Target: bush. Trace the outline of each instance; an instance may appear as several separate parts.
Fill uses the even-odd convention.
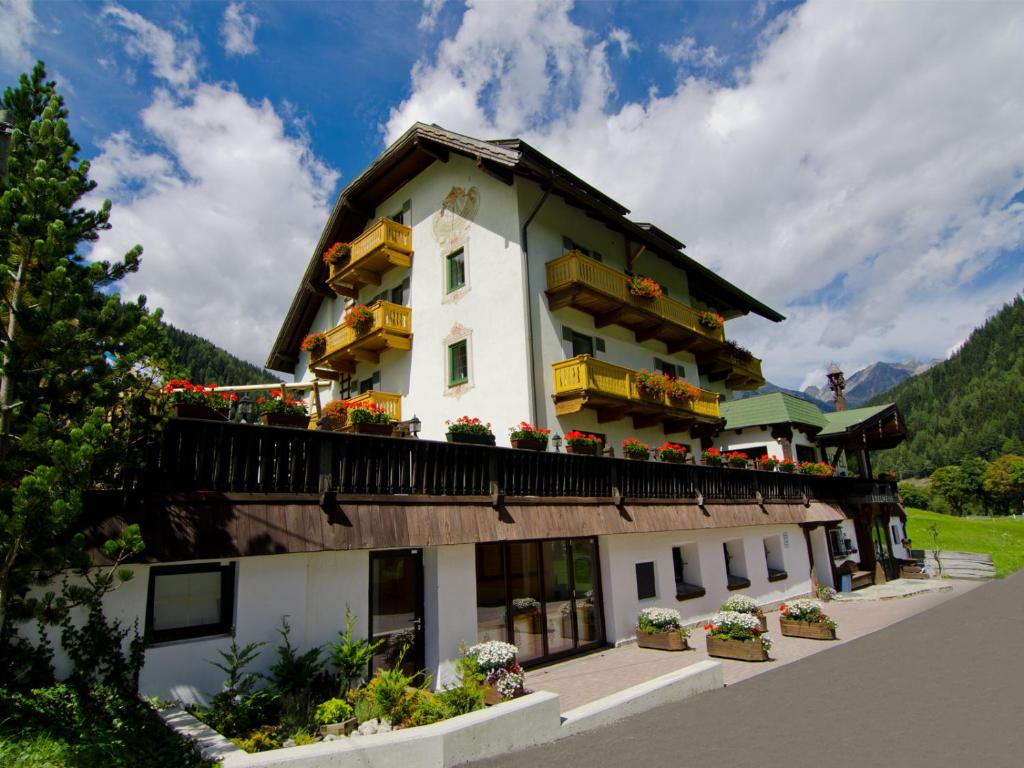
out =
[[[326,701],[317,706],[315,714],[315,721],[316,725],[320,726],[328,724],[339,723],[352,717],[353,710],[351,705],[343,699],[335,698]]]
[[[402,724],[409,718],[415,708],[418,693],[416,689],[410,690],[411,685],[419,673],[411,676],[404,674],[400,664],[388,670],[378,670],[368,689],[372,687],[373,697],[381,717],[388,719],[394,725]]]
[[[437,695],[452,717],[478,710],[483,708],[486,693],[482,685],[474,678],[463,679],[462,685],[444,690]]]
[[[346,611],[345,632],[339,632],[339,643],[330,643],[330,657],[338,671],[338,678],[339,695],[343,695],[364,678],[369,664],[376,650],[384,642],[383,638],[372,644],[366,639],[354,640],[352,630],[355,619],[353,613]]]
[[[930,495],[927,489],[913,484],[904,482],[898,484],[898,492],[902,499],[905,506],[926,510],[931,509],[930,504]]]
[[[231,739],[234,744],[246,752],[253,753],[273,750],[281,747],[281,743],[277,735],[276,728],[270,725],[265,725],[250,732],[242,737]]]
[[[225,691],[213,697],[209,707],[189,707],[189,711],[212,728],[229,738],[248,733],[270,722],[276,722],[280,715],[281,701],[279,695],[272,691],[263,690],[238,698]]]
[[[453,711],[443,696],[434,694],[424,691],[416,701],[416,705],[409,719],[409,725],[415,726],[426,725],[444,720],[455,715]]]

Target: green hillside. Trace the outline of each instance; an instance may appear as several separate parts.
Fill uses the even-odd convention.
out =
[[[934,549],[934,543],[930,530],[933,525],[939,534],[938,545],[941,550],[986,553],[991,555],[998,577],[1005,577],[1024,566],[1024,520],[1004,517],[1000,518],[979,517],[961,518],[907,507],[907,533],[916,549]]]
[[[896,401],[906,421],[908,440],[895,449],[878,453],[874,460],[877,468],[929,473],[937,467],[960,463],[971,456],[989,459],[1005,453],[1024,454],[1024,298],[1018,296],[972,333],[961,349],[948,360],[872,399],[870,405]]]
[[[278,382],[280,379],[268,371],[253,365],[234,356],[202,337],[176,328],[168,324],[166,328],[173,352],[173,359],[186,373],[187,378],[196,383],[226,385],[235,385]]]

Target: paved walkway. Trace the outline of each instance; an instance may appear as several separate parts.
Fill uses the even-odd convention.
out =
[[[984,584],[977,589],[880,602],[871,607],[883,610],[895,605],[921,603],[952,594],[956,596],[882,630],[844,643],[819,643],[831,650],[799,660],[777,673],[764,674],[674,705],[664,706],[591,732],[486,762],[489,768],[556,765],[560,768],[594,768],[598,766],[726,766],[730,768],[862,768],[867,765],[889,765],[910,768],[1018,768],[1024,764],[1024,708],[1024,666],[1019,659],[1024,633],[1024,575],[1023,571],[1007,579]],[[867,603],[844,607],[868,608]]]
[[[892,583],[887,591],[879,592],[883,587],[870,587],[853,594],[875,590],[876,599],[868,600],[834,601],[827,604],[826,612],[838,622],[838,639],[834,642],[812,641],[781,636],[778,611],[768,612],[769,633],[774,642],[771,662],[761,664],[722,659],[725,683],[729,685],[877,631],[949,600],[979,586],[979,582],[940,580],[900,580]],[[631,644],[528,672],[527,687],[559,694],[563,712],[618,691],[708,658],[705,648],[705,630],[698,628],[691,632],[690,643],[696,650],[674,653],[640,648]],[[903,599],[887,599],[901,593],[913,595]]]

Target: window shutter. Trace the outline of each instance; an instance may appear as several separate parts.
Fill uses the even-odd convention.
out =
[[[657,597],[656,590],[654,562],[642,562],[635,564],[637,595],[637,600],[643,600]]]

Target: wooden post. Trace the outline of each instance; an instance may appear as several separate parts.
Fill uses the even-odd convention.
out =
[[[317,420],[318,423],[322,416],[322,412],[320,395],[319,391],[320,381],[317,377],[313,382],[312,392]]]

